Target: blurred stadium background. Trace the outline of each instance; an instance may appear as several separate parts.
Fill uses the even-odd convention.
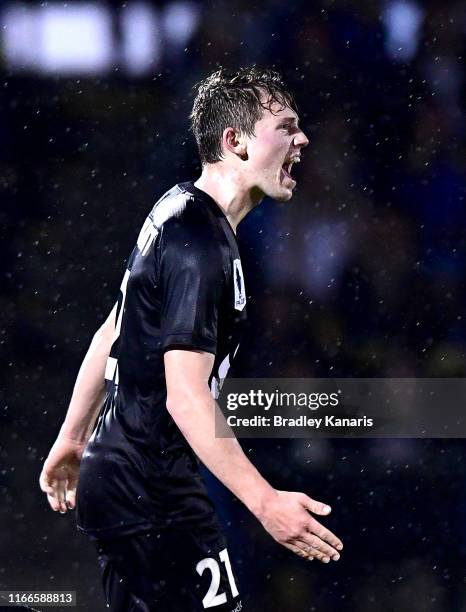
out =
[[[200,169],[188,124],[193,84],[220,65],[234,67],[255,62],[280,68],[296,92],[302,123],[312,142],[297,170],[299,182],[294,201],[283,206],[267,200],[242,223],[239,231],[249,296],[249,331],[235,371],[243,376],[464,377],[466,368],[464,311],[466,253],[465,86],[466,4],[449,0],[297,0],[135,1],[122,2],[2,2],[0,6],[0,139],[1,310],[0,589],[77,589],[80,612],[104,609],[96,558],[89,541],[75,532],[73,515],[57,516],[49,511],[36,483],[43,459],[58,431],[78,368],[91,337],[114,303],[125,262],[152,202],[175,182],[196,178]],[[303,562],[277,547],[230,495],[211,482],[230,536],[232,554],[251,600],[247,612],[466,611],[465,442],[453,440],[247,440],[243,447],[277,487],[304,491],[334,506],[328,525],[346,542],[342,561],[327,567]]]

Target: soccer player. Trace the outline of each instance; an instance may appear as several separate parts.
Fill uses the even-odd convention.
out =
[[[145,611],[245,610],[229,557],[224,537],[199,472],[198,458],[243,502],[275,540],[302,557],[327,562],[338,559],[343,543],[310,514],[327,515],[331,508],[301,493],[275,490],[247,459],[235,438],[215,438],[214,414],[218,408],[211,393],[212,384],[224,377],[238,344],[245,317],[246,289],[235,234],[238,222],[266,196],[282,202],[290,199],[296,183],[291,172],[308,140],[299,126],[294,100],[276,72],[252,67],[233,73],[220,69],[200,83],[190,119],[202,162],[202,174],[196,182],[179,184],[163,195],[153,208],[143,226],[124,275],[117,304],[94,337],[79,372],[65,421],[44,465],[39,483],[53,509],[62,513],[77,506],[78,527],[95,541],[99,554],[107,603],[112,612]]]

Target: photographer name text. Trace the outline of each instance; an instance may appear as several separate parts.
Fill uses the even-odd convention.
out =
[[[359,417],[338,417],[331,415],[327,415],[321,418],[309,417],[302,415],[294,418],[275,415],[271,417],[267,417],[262,415],[257,415],[250,417],[240,417],[236,415],[228,415],[227,422],[230,427],[288,427],[304,427],[317,429],[331,427],[335,428],[360,427],[373,427],[374,423],[374,419],[365,416]]]

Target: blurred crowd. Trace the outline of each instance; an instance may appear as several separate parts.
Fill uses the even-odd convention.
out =
[[[464,310],[466,254],[466,85],[465,81],[466,7],[461,1],[296,0],[290,3],[276,0],[186,2],[197,23],[185,46],[162,45],[156,72],[131,78],[116,68],[105,77],[44,77],[3,67],[0,91],[1,293],[0,353],[2,358],[0,480],[4,492],[2,548],[18,560],[14,569],[0,562],[0,588],[32,584],[76,584],[79,575],[85,605],[100,595],[96,565],[82,538],[74,535],[72,522],[48,514],[36,483],[42,460],[59,428],[78,366],[91,337],[115,301],[124,266],[145,216],[157,198],[175,182],[195,179],[201,170],[188,124],[193,85],[220,65],[231,67],[254,63],[279,68],[296,94],[302,125],[311,142],[296,173],[298,185],[293,202],[281,204],[266,200],[238,227],[248,297],[249,329],[235,365],[235,375],[247,377],[464,377],[466,369]],[[229,495],[211,483],[229,531],[244,583],[255,596],[248,610],[307,611],[466,610],[464,594],[465,529],[464,446],[460,441],[421,440],[335,441],[261,440],[244,446],[277,487],[301,489],[335,507],[331,528],[347,543],[349,564],[326,568],[308,567],[276,548]],[[68,538],[73,559],[68,570],[57,562],[61,538]],[[126,5],[110,4],[116,25]],[[155,10],[166,10],[170,2],[152,3]],[[39,510],[43,527],[37,528]]]

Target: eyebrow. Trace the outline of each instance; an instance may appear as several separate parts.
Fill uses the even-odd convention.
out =
[[[279,122],[280,124],[285,123],[290,123],[288,124],[295,123],[297,127],[299,123],[299,121],[300,120],[293,116],[294,117],[285,117],[280,119]]]

